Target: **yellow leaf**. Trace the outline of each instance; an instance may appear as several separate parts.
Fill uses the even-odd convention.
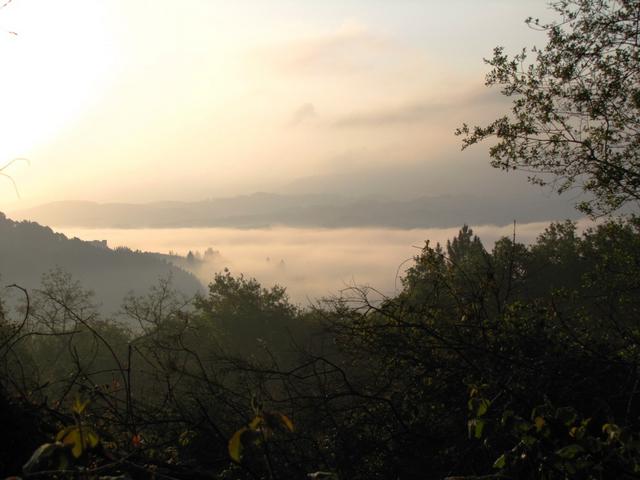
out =
[[[80,415],[83,413],[89,403],[89,400],[84,401],[81,401],[79,397],[76,397],[76,398],[72,407],[72,411]]]
[[[196,435],[196,433],[192,431],[188,430],[186,430],[180,434],[179,439],[178,441],[181,446],[188,446]]]
[[[72,451],[71,449],[72,454],[75,458],[79,458],[82,454],[84,450],[83,445],[82,438],[80,434],[79,430],[74,430],[69,436],[69,442],[72,446]]]
[[[98,446],[100,440],[99,437],[95,431],[91,429],[87,429],[84,433],[84,439],[87,447],[92,448],[94,448]]]
[[[71,451],[74,457],[78,458],[82,455],[83,449],[81,442],[81,438],[78,426],[71,426],[73,427],[68,427],[58,434],[57,439],[67,446],[71,446]]]
[[[242,435],[249,430],[245,426],[234,433],[230,440],[229,439],[228,448],[229,454],[232,460],[239,463],[241,461],[243,449],[242,440]]]
[[[72,429],[78,428],[74,425],[66,427],[58,432],[55,438],[56,441],[61,442],[63,441],[63,438],[67,436]]]
[[[249,428],[255,430],[256,430],[261,426],[263,425],[265,418],[261,415],[257,415],[249,424]]]
[[[275,431],[286,430],[292,432],[294,428],[293,423],[287,416],[279,412],[263,412],[262,417],[264,421],[264,425],[268,433]]]
[[[71,452],[74,457],[79,458],[88,449],[94,448],[98,445],[100,440],[99,437],[95,431],[89,427],[76,425],[67,427],[59,432],[56,437],[56,440],[61,442],[66,445],[71,447]]]
[[[278,414],[280,417],[281,422],[285,427],[287,429],[291,432],[295,431],[294,430],[294,426],[293,423],[290,418],[283,414]]]
[[[539,416],[535,418],[534,423],[537,431],[539,431],[544,427],[546,423],[543,417]]]

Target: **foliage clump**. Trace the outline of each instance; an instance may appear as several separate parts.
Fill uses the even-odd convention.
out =
[[[486,61],[492,68],[486,79],[487,86],[500,86],[502,94],[513,99],[510,112],[485,126],[470,127],[465,124],[456,133],[464,136],[463,149],[492,137],[498,140],[489,148],[493,166],[507,170],[523,170],[531,173],[530,181],[540,184],[552,184],[560,193],[578,185],[588,194],[579,205],[581,211],[594,215],[607,214],[627,205],[637,206],[640,199],[640,60],[639,5],[637,0],[563,0],[550,3],[560,19],[547,24],[531,18],[527,22],[529,26],[547,33],[546,46],[509,56],[502,47],[496,47],[492,58]]]

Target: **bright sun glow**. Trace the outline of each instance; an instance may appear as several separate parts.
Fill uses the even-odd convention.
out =
[[[40,0],[27,2],[17,2],[10,4],[0,12],[0,58],[2,58],[3,74],[0,78],[0,130],[2,134],[0,145],[0,165],[11,158],[27,156],[36,147],[50,141],[64,129],[68,127],[97,100],[109,78],[114,58],[114,49],[110,39],[106,14],[98,1],[76,0],[66,8],[60,10],[58,2]],[[46,158],[38,158],[35,164],[46,163]]]

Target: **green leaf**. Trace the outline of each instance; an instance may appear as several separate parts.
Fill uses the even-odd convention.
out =
[[[571,459],[575,458],[579,454],[584,452],[584,448],[577,444],[571,444],[560,449],[556,451],[557,455],[564,459]]]
[[[469,437],[471,438],[472,436],[477,439],[481,439],[486,424],[485,420],[479,419],[473,419],[468,421],[468,427]]]
[[[507,455],[503,454],[501,456],[497,458],[493,464],[493,468],[498,469],[503,469],[506,465],[506,456]]]
[[[569,407],[564,407],[558,409],[555,416],[567,426],[572,426],[576,422],[577,418],[577,414],[573,408]]]
[[[480,417],[486,414],[490,405],[490,404],[489,400],[485,399],[481,399],[478,406],[476,414],[479,418]]]
[[[513,411],[511,410],[505,410],[503,413],[501,420],[501,424],[504,428],[505,427],[511,423],[515,415]]]
[[[486,414],[490,405],[490,401],[486,399],[474,397],[474,398],[469,399],[468,404],[468,408],[469,412],[475,413],[475,416],[480,417]]]
[[[610,442],[618,438],[620,431],[621,430],[619,426],[615,424],[608,423],[603,425],[602,430],[607,436]]]

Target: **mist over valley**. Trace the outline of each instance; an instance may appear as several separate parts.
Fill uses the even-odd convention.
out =
[[[385,296],[393,296],[402,286],[401,280],[413,257],[419,255],[427,240],[433,246],[438,243],[443,245],[457,234],[459,228],[404,229],[390,228],[300,228],[286,227],[234,229],[230,228],[126,229],[96,229],[65,227],[53,227],[57,231],[86,240],[106,240],[111,247],[126,246],[134,250],[180,255],[169,261],[194,274],[205,287],[212,280],[214,274],[228,268],[233,274],[256,278],[265,286],[278,284],[286,288],[287,292],[295,303],[308,305],[326,296],[339,296],[351,287],[370,286]],[[513,223],[501,226],[489,225],[476,225],[472,228],[489,250],[498,238],[513,236]],[[529,245],[548,226],[548,222],[516,224],[516,240]],[[583,219],[578,224],[579,232],[593,223]],[[191,262],[185,260],[190,251],[195,256]]]

